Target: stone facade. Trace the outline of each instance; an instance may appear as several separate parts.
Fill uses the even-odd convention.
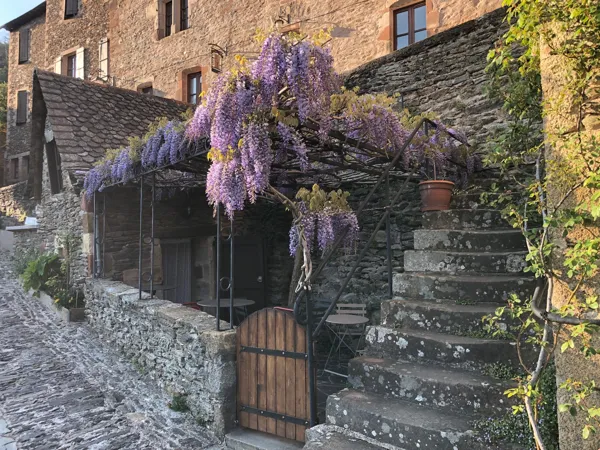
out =
[[[32,119],[31,115],[32,95],[33,71],[35,67],[45,66],[45,50],[46,28],[45,17],[43,14],[10,33],[10,37],[7,106],[7,143],[4,170],[6,185],[26,179],[28,174],[27,169],[30,150]],[[19,38],[20,30],[30,29],[30,58],[29,62],[19,64]],[[23,124],[17,124],[17,96],[19,91],[28,91],[28,115],[27,122]],[[18,161],[18,169],[15,174],[15,164],[14,160]]]
[[[362,66],[348,75],[346,83],[349,87],[359,87],[361,92],[384,92],[401,95],[405,107],[412,112],[433,112],[446,124],[464,132],[472,144],[483,144],[495,130],[504,126],[506,122],[499,105],[490,101],[484,91],[487,80],[485,70],[488,52],[507,29],[504,19],[504,10],[497,10],[478,19],[466,23]]]
[[[257,29],[269,30],[277,26],[281,29],[310,34],[319,30],[331,28],[332,38],[330,45],[338,71],[345,72],[392,51],[393,10],[419,3],[413,0],[393,1],[389,0],[363,1],[350,4],[344,2],[294,1],[269,0],[258,6],[251,2],[234,2],[189,0],[189,29],[173,33],[167,37],[162,37],[162,15],[161,0],[131,0],[127,2],[112,2],[110,10],[111,66],[117,85],[133,89],[151,84],[155,94],[185,100],[185,72],[202,71],[204,89],[216,76],[210,69],[210,42],[227,51],[224,60],[224,70],[236,65],[233,55],[240,54],[252,59],[260,49],[251,37]],[[427,27],[431,35],[480,16],[501,6],[501,0],[488,0],[468,3],[458,0],[427,0]]]
[[[220,438],[235,425],[235,385],[236,377],[235,354],[235,331],[216,331],[214,318],[205,313],[163,300],[150,300],[146,295],[139,301],[138,291],[121,283],[104,280],[89,280],[86,286],[86,304],[88,321],[104,341],[118,348],[143,371],[148,373],[165,389],[172,394],[184,394],[186,403],[196,420]]]
[[[8,216],[18,221],[24,221],[25,216],[34,214],[35,204],[32,200],[27,200],[25,195],[26,187],[26,182],[20,182],[7,187],[0,188],[0,215]]]

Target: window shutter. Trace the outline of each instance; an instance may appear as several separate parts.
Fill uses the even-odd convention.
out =
[[[78,14],[78,1],[80,0],[66,0],[65,11],[65,17],[72,17]]]
[[[28,102],[28,95],[27,91],[19,91],[17,98],[17,111],[16,124],[23,124],[27,122]]]
[[[63,73],[62,68],[62,57],[57,57],[55,60],[54,69],[55,73],[60,74],[62,74]]]
[[[104,80],[108,80],[109,72],[109,42],[108,38],[104,38],[100,40],[99,47],[99,59],[100,63],[99,72],[99,77]]]
[[[76,77],[82,79],[86,78],[85,77],[85,50],[83,47],[76,50]]]
[[[29,61],[30,36],[30,29],[20,30],[19,37],[19,63],[23,63]]]

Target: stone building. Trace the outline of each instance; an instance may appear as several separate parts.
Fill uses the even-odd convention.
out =
[[[268,0],[259,7],[252,2],[181,0],[168,1],[162,0],[49,0],[3,26],[10,32],[7,151],[5,157],[5,185],[27,179],[30,172],[31,102],[32,73],[35,67],[67,75],[193,103],[219,72],[234,66],[236,53],[252,59],[259,51],[253,37],[257,29],[267,30],[277,28],[283,31],[309,34],[324,29],[330,30],[332,37],[330,44],[339,71],[346,71],[412,43],[480,16],[499,7],[502,0],[485,0],[465,3],[460,0],[365,0],[350,4],[338,0],[329,2]]]

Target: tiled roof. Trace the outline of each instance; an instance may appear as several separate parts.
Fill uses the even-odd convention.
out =
[[[35,91],[39,88],[47,111],[47,118],[50,123],[61,159],[62,168],[72,174],[76,171],[89,169],[93,163],[104,155],[107,149],[117,148],[127,145],[129,137],[142,136],[147,132],[149,124],[161,117],[173,119],[178,117],[190,107],[186,103],[139,93],[102,84],[89,82],[36,69],[34,76],[34,103],[36,99]]]
[[[39,4],[39,5],[28,11],[22,15],[3,25],[0,28],[1,29],[3,28],[9,31],[14,31],[46,12],[46,2],[44,2]]]

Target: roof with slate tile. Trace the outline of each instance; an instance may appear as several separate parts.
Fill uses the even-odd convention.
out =
[[[47,119],[51,126],[61,158],[61,167],[72,175],[77,171],[87,171],[93,163],[102,157],[107,149],[123,147],[128,144],[128,138],[136,136],[141,137],[148,131],[148,126],[158,118],[165,117],[172,119],[178,118],[190,107],[186,103],[139,93],[102,84],[95,83],[40,70],[34,72],[34,103],[36,99],[35,91],[39,89],[47,111]]]

